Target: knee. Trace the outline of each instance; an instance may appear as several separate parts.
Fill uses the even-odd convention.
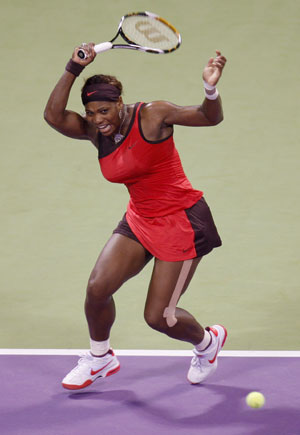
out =
[[[88,300],[97,303],[104,303],[108,301],[110,299],[111,295],[110,291],[104,280],[91,276],[89,279],[87,287],[86,295]]]
[[[144,313],[144,317],[146,322],[151,328],[160,332],[165,333],[168,328],[168,326],[166,322],[166,320],[163,316],[163,312],[162,311],[158,311],[158,312],[152,310],[146,309]]]

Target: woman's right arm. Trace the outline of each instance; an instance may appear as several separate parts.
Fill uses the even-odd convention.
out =
[[[44,111],[44,117],[49,125],[64,135],[77,139],[93,139],[93,132],[91,131],[91,127],[84,118],[77,113],[66,109],[70,93],[72,86],[77,76],[68,71],[65,71],[53,90],[50,96]],[[96,55],[93,48],[94,44],[91,43],[84,47],[85,51],[88,53],[88,57],[83,60],[78,57],[78,53],[79,47],[75,49],[72,58],[73,62],[81,65],[84,67],[93,61]]]

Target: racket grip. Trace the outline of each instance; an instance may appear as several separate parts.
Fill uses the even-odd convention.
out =
[[[110,42],[103,42],[105,43],[101,43],[94,46],[94,51],[97,53],[103,52],[108,50],[112,48],[112,43]],[[79,49],[77,54],[80,59],[84,59],[87,57],[85,52],[83,49]]]
[[[104,42],[99,44],[98,44],[94,46],[94,51],[97,53],[103,52],[111,49],[113,45],[111,42]]]

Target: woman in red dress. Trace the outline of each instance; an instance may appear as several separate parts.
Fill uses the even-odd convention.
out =
[[[226,329],[221,325],[203,328],[191,314],[177,305],[180,296],[185,292],[201,258],[214,248],[220,246],[221,242],[209,208],[204,199],[202,191],[194,189],[184,173],[173,139],[174,125],[193,126],[215,126],[223,120],[221,99],[216,87],[227,59],[217,50],[215,58],[210,59],[203,72],[205,98],[200,106],[178,106],[166,101],[156,101],[148,103],[124,104],[122,97],[122,85],[115,77],[107,75],[97,75],[87,79],[82,89],[81,96],[85,111],[85,116],[66,109],[70,92],[75,79],[86,66],[93,61],[96,55],[93,49],[94,43],[78,46],[66,67],[65,71],[52,92],[45,109],[45,119],[54,129],[71,138],[91,141],[98,151],[99,164],[104,177],[112,182],[125,184],[131,197],[125,214],[100,254],[90,276],[86,293],[85,310],[90,336],[90,352],[78,361],[78,365],[63,379],[62,384],[66,389],[79,389],[90,385],[95,379],[116,373],[120,367],[119,361],[110,347],[109,334],[115,318],[115,307],[113,295],[125,281],[139,273],[154,256],[153,270],[146,301],[144,315],[148,325],[172,338],[188,342],[194,346],[194,354],[188,374],[188,379],[192,384],[201,382],[214,372],[217,366],[217,357],[227,337]],[[84,49],[88,56],[83,60],[78,57],[78,49]]]

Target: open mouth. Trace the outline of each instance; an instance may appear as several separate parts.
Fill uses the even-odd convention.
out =
[[[105,134],[110,132],[112,128],[110,124],[104,124],[106,125],[101,125],[97,126],[97,127],[101,133]]]

